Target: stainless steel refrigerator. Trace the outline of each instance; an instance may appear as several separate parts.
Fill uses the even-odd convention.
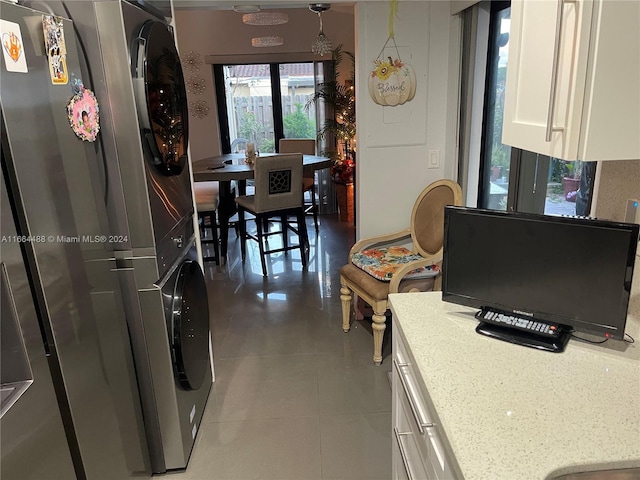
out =
[[[3,480],[108,479],[148,478],[150,467],[129,336],[115,271],[115,260],[106,221],[106,174],[96,150],[101,144],[80,140],[71,128],[66,112],[75,78],[90,88],[89,80],[82,78],[73,26],[69,20],[62,20],[66,50],[65,66],[70,80],[65,84],[52,82],[50,60],[45,51],[42,18],[46,11],[37,11],[0,0],[0,18],[20,27],[22,52],[28,71],[10,71],[4,55],[0,65],[0,89],[2,154],[0,255],[1,327],[1,453],[0,476]],[[16,46],[3,34],[2,45]]]

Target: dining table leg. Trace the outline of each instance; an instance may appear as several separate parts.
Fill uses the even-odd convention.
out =
[[[225,262],[228,248],[228,241],[229,219],[237,212],[237,207],[234,200],[235,196],[231,185],[231,181],[219,181],[219,198],[218,217],[220,229],[220,256]]]
[[[235,192],[231,181],[220,181],[219,191],[220,199],[219,197],[218,217],[220,229],[220,256],[225,262],[228,248],[229,219],[239,211],[235,202]],[[236,180],[239,195],[246,195],[246,180]]]

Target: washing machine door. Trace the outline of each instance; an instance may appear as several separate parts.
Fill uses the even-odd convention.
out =
[[[186,89],[179,56],[174,41],[172,31],[169,26],[159,21],[148,21],[142,27],[132,51],[132,70],[139,121],[141,126],[144,145],[154,166],[165,175],[179,175],[187,162],[188,126],[188,113]]]
[[[195,261],[187,260],[181,265],[175,282],[171,323],[172,343],[172,353],[177,380],[185,390],[196,390],[201,387],[209,367],[209,317],[208,300],[205,279],[199,264]]]

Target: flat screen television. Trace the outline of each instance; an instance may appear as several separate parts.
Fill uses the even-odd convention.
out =
[[[442,297],[444,301],[484,309],[491,309],[509,315],[558,325],[566,332],[582,332],[604,338],[623,340],[639,233],[639,225],[583,218],[505,212],[464,207],[445,207],[445,222]]]

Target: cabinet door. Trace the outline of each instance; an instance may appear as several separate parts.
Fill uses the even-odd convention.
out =
[[[593,7],[592,0],[562,1],[558,2],[514,0],[511,7],[510,50],[507,68],[503,133],[503,143],[509,145],[554,157],[568,159],[577,157],[588,58],[590,26]]]
[[[640,1],[622,1],[600,0],[594,3],[594,25],[591,37],[591,48],[585,98],[588,102],[583,111],[580,151],[578,157],[584,160],[623,160],[640,159]]]

